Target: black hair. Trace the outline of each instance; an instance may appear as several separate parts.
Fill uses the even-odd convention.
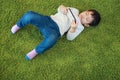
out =
[[[98,25],[101,19],[101,17],[98,11],[97,11],[93,9],[89,9],[91,10],[87,10],[93,12],[92,17],[94,18],[92,22],[88,24],[91,26],[95,26]]]

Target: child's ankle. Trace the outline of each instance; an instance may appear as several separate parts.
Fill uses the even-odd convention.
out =
[[[34,50],[36,49],[33,50],[27,54],[26,53],[25,59],[28,60],[32,60],[38,53]]]
[[[12,34],[15,34],[20,28],[16,25],[14,25],[11,29]]]

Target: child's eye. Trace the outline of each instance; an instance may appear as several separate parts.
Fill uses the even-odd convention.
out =
[[[89,21],[89,18],[86,18],[86,21]]]
[[[86,12],[86,15],[88,15],[88,12]]]

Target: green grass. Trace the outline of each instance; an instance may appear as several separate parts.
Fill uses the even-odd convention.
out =
[[[120,12],[120,0],[65,0],[13,0],[0,0],[0,80],[120,80],[120,16],[119,18]],[[50,15],[56,13],[57,7],[61,4],[63,4],[67,6],[72,6],[77,8],[82,11],[84,10],[91,9],[95,9],[99,11],[101,13],[102,19],[99,25],[95,28],[89,28],[84,31],[73,41],[72,42],[67,40],[65,36],[62,37],[54,47],[47,51],[43,54],[36,57],[31,61],[26,61],[24,57],[26,53],[30,51],[43,39],[42,36],[36,28],[31,25],[29,25],[25,28],[18,32],[14,35],[11,34],[10,29],[25,12],[30,10],[46,15]]]

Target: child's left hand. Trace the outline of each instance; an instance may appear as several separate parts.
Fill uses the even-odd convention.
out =
[[[74,33],[78,25],[75,21],[72,21],[70,30],[69,31],[69,32]]]
[[[71,28],[75,28],[73,29],[77,28],[78,24],[76,23],[78,22],[72,21],[71,26]]]

